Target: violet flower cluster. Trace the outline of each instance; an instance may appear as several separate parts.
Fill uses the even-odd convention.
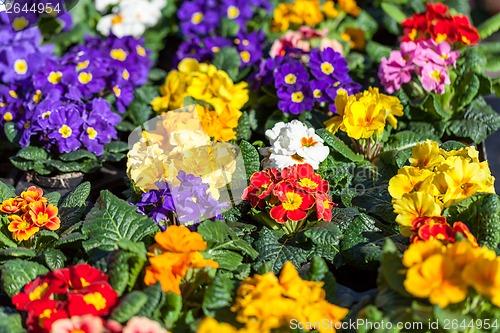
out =
[[[222,219],[221,211],[226,208],[229,203],[220,203],[209,194],[209,185],[203,182],[201,177],[197,177],[180,170],[176,178],[180,180],[180,185],[173,187],[169,184],[165,182],[156,182],[157,189],[151,190],[142,194],[140,201],[134,204],[138,207],[138,212],[148,216],[155,221],[163,232],[171,222],[172,213],[175,213],[176,219],[181,224],[194,228],[203,221],[209,219]]]
[[[247,28],[247,23],[254,15],[257,9],[261,9],[270,12],[272,7],[271,2],[267,0],[248,1],[240,0],[191,0],[183,2],[178,11],[178,17],[180,21],[180,30],[186,39],[179,47],[175,57],[178,63],[185,58],[194,58],[201,62],[210,62],[221,49],[227,47],[235,47],[240,56],[240,69],[256,64],[263,56],[264,44],[266,40],[264,31],[260,30],[249,32]],[[239,28],[236,36],[222,36],[221,23],[224,18],[235,22]]]
[[[339,53],[330,48],[322,50],[315,48],[309,54],[309,64],[307,66],[300,60],[288,54],[282,57],[277,57],[263,61],[260,66],[260,70],[255,79],[261,84],[268,84],[274,80],[274,85],[277,91],[277,95],[279,99],[278,105],[279,109],[286,113],[293,114],[300,114],[305,111],[313,109],[315,103],[322,103],[328,106],[330,111],[335,112],[335,100],[339,89],[344,89],[349,95],[357,93],[362,88],[359,84],[353,81],[349,75],[349,71],[346,59]]]
[[[379,70],[378,74],[382,84],[388,93],[393,93],[412,80],[414,74],[416,74],[420,81],[424,90],[428,92],[435,92],[439,94],[444,94],[446,85],[451,84],[448,70],[450,66],[456,67],[456,62],[460,54],[459,51],[452,51],[449,43],[445,41],[438,43],[433,40],[416,42],[402,42],[400,46],[400,50],[395,50],[390,53],[389,59],[383,58]]]
[[[103,39],[96,37],[87,37],[82,45],[75,46],[60,58],[55,57],[51,46],[41,46],[42,37],[38,27],[12,34],[6,18],[1,15],[0,34],[0,127],[4,128],[9,123],[13,124],[19,135],[19,144],[23,147],[30,145],[41,146],[49,152],[60,153],[67,153],[83,147],[98,156],[104,152],[104,145],[117,138],[116,126],[122,118],[111,110],[111,105],[102,96],[114,94],[116,109],[121,113],[132,102],[134,89],[146,82],[151,61],[148,56],[148,52],[143,46],[143,41],[131,37],[119,38],[113,36]]]

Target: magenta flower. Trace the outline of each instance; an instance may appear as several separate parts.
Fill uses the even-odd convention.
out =
[[[432,63],[428,63],[422,70],[421,77],[421,82],[424,89],[429,92],[436,92],[439,94],[444,94],[445,90],[445,85],[449,85],[451,83],[447,71],[446,67],[440,66]]]
[[[400,51],[391,51],[389,59],[383,58],[380,65],[378,74],[382,84],[387,92],[391,94],[400,89],[401,89],[402,85],[411,81],[412,77],[412,72],[415,71],[415,66],[411,63],[411,59],[409,60],[405,59]]]

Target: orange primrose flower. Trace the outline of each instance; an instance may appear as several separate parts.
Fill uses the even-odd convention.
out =
[[[8,216],[10,223],[7,229],[12,232],[12,237],[19,242],[28,239],[32,236],[39,231],[39,227],[34,225],[25,219],[17,215],[12,215]]]
[[[11,214],[15,214],[21,211],[23,207],[26,203],[25,200],[22,199],[18,197],[14,198],[12,198],[4,200],[0,206],[0,211],[4,213]]]
[[[58,208],[55,206],[50,204],[46,205],[43,201],[37,201],[31,202],[28,206],[28,210],[27,214],[32,223],[36,226],[41,227],[45,227],[48,229],[53,231],[59,229],[60,225],[60,220],[57,216],[58,212]]]
[[[29,203],[37,201],[48,202],[47,198],[43,198],[43,191],[41,188],[37,188],[34,186],[30,186],[27,190],[22,192],[20,196],[23,199],[29,204]]]

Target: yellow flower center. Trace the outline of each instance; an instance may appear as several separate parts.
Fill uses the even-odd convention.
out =
[[[42,119],[46,119],[51,115],[51,111],[47,111],[42,114]]]
[[[198,24],[202,21],[204,17],[203,13],[199,12],[196,12],[192,15],[191,20],[192,23],[197,25]]]
[[[33,97],[33,101],[37,104],[39,103],[42,97],[42,92],[39,90],[38,89]]]
[[[63,138],[67,138],[71,136],[72,132],[72,130],[69,126],[65,125],[64,125],[60,127],[59,132],[62,136]]]
[[[297,91],[297,92],[292,93],[291,98],[294,103],[301,103],[303,101],[304,97],[303,93],[301,91]]]
[[[113,16],[113,17],[111,21],[112,25],[116,25],[122,23],[123,21],[123,17],[120,15],[117,15]]]
[[[127,53],[122,49],[112,49],[110,52],[110,54],[111,58],[117,60],[121,61],[125,61],[127,57]]]
[[[329,209],[330,208],[330,204],[329,200],[324,200],[323,203],[325,209]]]
[[[291,73],[285,76],[285,82],[288,84],[295,84],[297,79],[297,77],[293,74]]]
[[[121,90],[117,85],[113,87],[113,91],[115,95],[115,96],[120,97],[121,93]]]
[[[78,76],[78,80],[81,84],[85,84],[89,83],[92,79],[92,74],[90,73],[85,72],[81,72]]]
[[[444,34],[439,33],[436,38],[436,42],[439,43],[446,41],[448,37],[447,34],[442,33]]]
[[[464,44],[468,45],[472,42],[465,36],[462,36],[462,40]]]
[[[3,119],[7,122],[9,122],[13,120],[13,116],[11,112],[6,112],[3,117]]]
[[[128,81],[130,77],[130,72],[129,74],[128,70],[124,69],[122,73],[122,77],[123,79]]]
[[[440,83],[441,81],[441,76],[440,71],[436,69],[436,70],[433,71],[430,75],[436,82]]]
[[[235,45],[239,45],[240,43],[240,42],[239,38],[235,38],[233,41]]]
[[[242,43],[244,46],[248,46],[249,45],[249,41],[245,39],[242,41]]]
[[[310,179],[308,178],[304,178],[300,180],[299,183],[302,187],[306,187],[307,188],[315,190],[318,186],[318,184]]]
[[[229,6],[227,10],[227,17],[230,19],[235,19],[239,17],[240,13],[239,9],[237,7],[233,6]]]
[[[89,64],[89,60],[85,60],[85,61],[77,63],[77,68],[78,70],[82,70],[87,68]]]
[[[87,130],[86,129],[88,135],[90,139],[94,140],[96,137],[98,133],[93,127],[88,127]]]
[[[91,284],[87,282],[84,278],[80,278],[80,281],[83,288],[84,288],[90,285]]]
[[[29,292],[29,297],[30,301],[38,300],[42,298],[42,297],[48,288],[48,284],[49,283],[45,282],[43,284],[37,287],[30,293]]]
[[[245,50],[245,51],[240,52],[240,56],[242,60],[244,63],[248,63],[250,60],[251,56],[249,52]]]
[[[40,213],[38,213],[37,217],[37,221],[39,225],[43,225],[50,221],[49,220],[48,214]]]
[[[101,293],[97,292],[93,293],[91,293],[84,296],[83,299],[86,304],[93,305],[98,311],[104,309],[106,306],[106,300],[102,295]]]
[[[329,75],[334,72],[334,68],[332,64],[328,62],[323,62],[321,65],[321,70],[324,74]]]
[[[442,54],[440,57],[444,60],[447,60],[450,56],[451,55],[444,53],[446,54]]]
[[[314,89],[313,94],[315,98],[320,98],[322,97],[322,93],[320,89]]]
[[[19,31],[23,29],[28,26],[29,22],[25,17],[21,16],[22,17],[16,17],[13,21],[11,25],[15,31]]]
[[[410,40],[414,41],[416,39],[418,32],[416,29],[412,29],[412,30],[409,35]]]
[[[14,62],[14,68],[15,72],[19,75],[23,75],[27,73],[28,67],[27,62],[23,59],[19,59]]]
[[[47,80],[52,84],[58,84],[61,80],[63,75],[62,72],[58,71],[55,72],[53,71],[48,75]]]
[[[24,124],[24,128],[26,129],[30,128],[31,124],[30,121],[28,121]]]
[[[23,221],[17,224],[17,230],[20,231],[24,231],[28,229],[31,225],[30,223],[24,220]]]
[[[9,94],[12,98],[16,98],[17,100],[18,96],[18,95],[16,91],[12,90],[11,91],[10,89]]]
[[[145,48],[141,47],[143,46],[137,45],[136,47],[136,51],[141,57],[145,57],[147,54]]]
[[[302,203],[302,198],[299,194],[292,192],[287,192],[285,195],[287,199],[287,201],[282,204],[284,209],[292,211],[298,209]]]

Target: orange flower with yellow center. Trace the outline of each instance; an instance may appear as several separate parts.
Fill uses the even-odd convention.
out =
[[[32,236],[39,231],[39,228],[23,218],[17,215],[9,215],[8,218],[10,222],[8,229],[12,233],[12,237],[19,242],[24,240],[28,240]]]
[[[4,213],[11,214],[15,214],[21,211],[24,205],[25,205],[25,201],[23,199],[17,198],[12,198],[4,200],[0,206],[0,211]]]
[[[45,227],[50,230],[55,230],[59,229],[60,225],[60,220],[57,216],[58,212],[58,208],[52,204],[47,205],[43,202],[39,201],[29,203],[27,216],[35,226],[40,227]]]
[[[277,223],[285,223],[289,220],[294,221],[300,221],[306,218],[309,209],[314,205],[315,201],[314,197],[309,193],[300,190],[290,182],[280,182],[274,189],[273,194],[280,200],[281,204],[277,205],[270,210],[270,215]]]
[[[28,203],[34,202],[37,201],[48,202],[47,198],[43,198],[43,190],[34,186],[30,186],[27,190],[22,192],[20,196],[23,199]]]

